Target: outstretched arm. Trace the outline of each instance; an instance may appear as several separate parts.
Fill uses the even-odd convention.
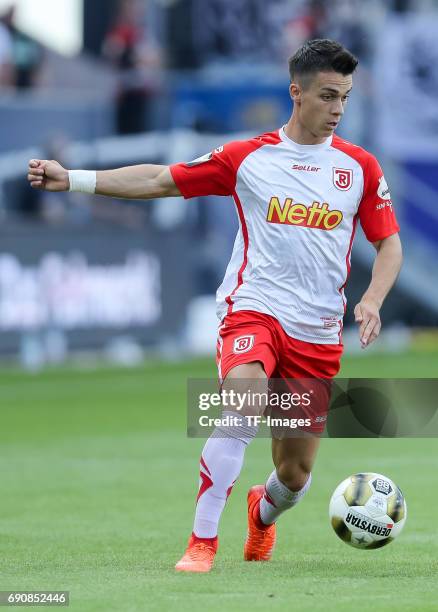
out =
[[[381,325],[379,312],[384,300],[392,287],[399,273],[402,262],[402,249],[400,239],[398,233],[396,233],[380,241],[374,243],[377,253],[373,267],[371,283],[360,301],[354,309],[355,321],[360,324],[359,331],[360,340],[363,349],[376,339],[380,332]]]
[[[56,160],[40,160],[34,159],[29,161],[28,180],[32,188],[50,191],[83,191],[111,197],[133,199],[148,199],[181,195],[173,179],[168,166],[147,164],[125,167],[113,170],[97,171],[69,171],[61,166]]]

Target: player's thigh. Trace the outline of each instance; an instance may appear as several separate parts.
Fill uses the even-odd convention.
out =
[[[269,389],[268,384],[269,380],[262,363],[257,361],[241,364],[230,369],[222,383],[222,390],[227,393],[228,400],[227,405],[234,411],[246,416],[251,415],[262,415],[267,406]]]
[[[315,461],[321,439],[317,436],[300,437],[279,439],[272,438],[272,457],[279,477],[287,486],[292,485],[292,488],[297,489],[302,488],[307,480],[308,475],[311,471]]]
[[[233,380],[240,379],[244,379],[249,380],[253,379],[257,380],[261,379],[262,380],[267,379],[268,377],[264,369],[263,363],[259,361],[251,361],[253,362],[243,363],[238,365],[230,369],[225,378],[223,384],[227,383],[231,385]]]
[[[268,380],[276,366],[277,361],[276,348],[276,337],[273,331],[272,317],[260,313],[247,311],[240,311],[226,317],[219,330],[218,347],[218,370],[222,391],[228,392],[228,398],[231,398],[230,392],[234,392],[234,397],[238,399],[238,413],[251,415],[261,415],[265,411],[268,401]],[[232,406],[231,410],[236,410],[236,406]]]
[[[342,345],[327,345],[308,343],[291,338],[283,339],[284,357],[279,364],[279,374],[283,388],[306,399],[291,411],[292,418],[304,419],[307,424],[301,428],[310,435],[320,435],[324,431],[331,399],[332,379],[338,373],[340,366],[340,361],[343,349]],[[281,438],[288,435],[286,431],[276,438]]]
[[[265,314],[249,311],[239,311],[226,316],[219,329],[217,361],[219,378],[222,381],[228,378],[239,379],[258,379],[264,377],[263,371],[268,378],[276,367],[278,358],[277,337],[274,331],[273,318]]]

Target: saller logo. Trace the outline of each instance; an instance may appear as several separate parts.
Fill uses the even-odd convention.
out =
[[[286,198],[283,205],[281,205],[278,197],[274,196],[270,199],[267,217],[267,221],[271,223],[294,225],[330,231],[339,225],[343,218],[342,212],[338,210],[330,210],[328,203],[322,203],[315,201],[309,206],[299,203],[294,203],[293,198]]]
[[[307,165],[293,164],[292,169],[295,170],[313,172],[317,172],[322,168],[309,165]]]

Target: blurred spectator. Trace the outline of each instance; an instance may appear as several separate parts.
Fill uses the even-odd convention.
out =
[[[0,20],[0,86],[11,86],[14,82],[14,74],[12,60],[12,40],[9,32],[5,25]]]
[[[368,59],[370,52],[369,37],[364,24],[361,12],[361,3],[357,0],[332,0],[330,10],[328,14],[326,34],[328,37],[340,42],[362,61]]]
[[[287,58],[299,47],[307,40],[325,37],[325,33],[327,18],[327,5],[329,2],[322,0],[308,0],[298,7],[288,3],[285,4],[285,9],[288,9],[289,14],[284,23],[282,37],[284,50],[283,55]]]
[[[196,10],[196,0],[177,0],[173,2],[168,2],[165,8],[165,21],[167,30],[166,41],[166,46],[167,62],[170,67],[177,70],[197,69],[203,65],[204,61],[204,55],[202,51],[202,45],[199,40],[200,33],[197,24],[196,15],[202,14]],[[205,32],[205,18],[203,13],[203,32]]]
[[[150,107],[152,98],[158,87],[161,56],[155,43],[147,33],[145,18],[146,7],[144,1],[138,0],[120,0],[119,10],[114,24],[105,37],[102,52],[104,56],[118,69],[120,74],[117,113],[117,122],[118,132],[122,134],[141,132],[149,128],[147,119],[150,114]]]
[[[17,29],[14,24],[15,6],[13,6],[5,13],[1,19],[1,24],[5,28],[9,35],[11,47],[11,58],[13,65],[13,71],[12,84],[19,89],[29,88],[34,86],[40,69],[42,64],[43,56],[42,46],[33,39]]]
[[[307,40],[318,38],[331,38],[341,42],[361,60],[367,58],[369,54],[369,37],[364,23],[363,12],[366,8],[365,3],[357,0],[306,0],[300,3],[286,3],[283,9],[285,16],[283,30],[283,56],[288,57],[297,48]]]
[[[403,13],[408,12],[411,8],[411,0],[392,0],[392,5],[391,7],[394,12]]]

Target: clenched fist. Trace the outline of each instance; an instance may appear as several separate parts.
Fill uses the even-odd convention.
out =
[[[36,189],[40,189],[54,192],[67,191],[70,189],[68,171],[60,165],[57,161],[51,160],[44,160],[32,159],[29,163],[27,178],[31,186]]]

